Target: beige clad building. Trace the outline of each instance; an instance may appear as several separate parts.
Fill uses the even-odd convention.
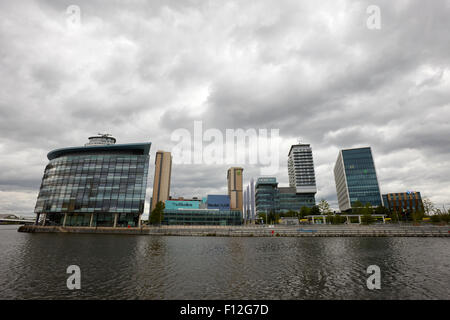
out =
[[[240,210],[242,213],[243,207],[243,168],[239,167],[233,167],[228,170],[227,174],[228,186],[228,194],[230,198],[230,210]]]
[[[169,199],[170,191],[171,170],[172,164],[172,157],[170,152],[166,152],[159,150],[161,151],[157,151],[155,159],[155,169],[152,200],[150,212],[155,208],[157,203],[160,201],[164,202]]]

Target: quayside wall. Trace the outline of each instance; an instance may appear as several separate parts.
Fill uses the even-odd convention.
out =
[[[301,226],[278,226],[272,227],[250,226],[174,226],[152,227],[145,226],[140,228],[84,227],[39,226],[33,225],[24,225],[18,228],[18,232],[35,233],[72,233],[95,234],[149,235],[170,236],[198,236],[241,237],[450,237],[450,230],[449,226],[387,226],[383,225],[369,226],[337,226],[327,225],[317,226],[313,225]]]

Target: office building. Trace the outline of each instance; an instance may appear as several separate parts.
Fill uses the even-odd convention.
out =
[[[366,146],[365,148],[348,149],[340,151],[334,169],[334,173],[339,207],[341,211],[346,211],[350,210],[356,201],[360,201],[364,205],[368,203],[374,207],[382,205],[382,199],[380,194],[380,190],[371,148]]]
[[[164,202],[169,199],[170,191],[171,170],[172,164],[172,157],[170,152],[157,151],[155,159],[155,170],[153,188],[153,193],[151,205],[150,209],[150,213],[155,208],[157,203],[161,201]]]
[[[308,207],[310,208],[315,205],[315,199],[308,194],[301,193],[297,193],[295,187],[278,187],[278,183],[275,177],[262,177],[257,179],[255,190],[255,198],[256,214],[273,212],[274,213],[285,213],[291,211],[299,212],[302,207]]]
[[[231,225],[242,225],[242,215],[241,211],[237,210],[230,210],[208,209],[179,209],[177,210],[164,210],[163,220],[162,224],[169,225],[220,225],[224,226]]]
[[[108,135],[104,134],[97,136],[89,137],[89,143],[80,147],[70,147],[53,150],[47,154],[49,162],[45,169],[35,208],[37,216],[36,222],[42,220],[43,225],[74,226],[94,226],[123,227],[140,225],[140,218],[143,213],[148,172],[150,143],[115,144],[116,139]]]
[[[227,174],[228,186],[228,194],[230,198],[230,210],[236,210],[243,211],[243,168],[237,167],[233,167],[228,170]]]
[[[242,213],[238,210],[230,210],[230,199],[228,195],[208,195],[201,200],[195,197],[192,199],[185,199],[181,197],[177,199],[172,199],[166,200],[165,205],[163,222],[161,223],[168,225],[238,225],[242,224]]]
[[[307,207],[312,208],[315,204],[315,197],[309,193],[297,193],[296,188],[290,187],[278,187],[278,197],[279,213],[285,213],[290,211],[294,211],[299,212],[302,207]]]
[[[312,149],[309,144],[299,144],[295,145],[292,145],[288,155],[288,163],[289,185],[291,187],[296,188],[296,193],[301,193],[314,194],[317,192],[315,176],[313,157],[312,153]]]
[[[305,203],[309,206],[315,205],[315,195],[317,191],[313,158],[312,149],[309,144],[303,144],[299,143],[291,146],[288,156],[288,164],[289,186],[295,188],[295,192],[299,196],[291,197],[295,198],[304,199]],[[292,189],[288,193],[292,194]]]
[[[277,213],[279,210],[278,196],[278,192],[277,187],[278,187],[278,183],[275,177],[261,177],[257,179],[255,190],[255,196],[256,210],[256,214],[267,213]]]
[[[400,193],[389,193],[383,195],[383,205],[391,212],[410,212],[423,211],[424,209],[423,204],[420,192],[410,191]]]

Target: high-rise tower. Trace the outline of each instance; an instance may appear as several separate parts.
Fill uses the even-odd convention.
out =
[[[339,207],[341,211],[345,211],[350,210],[355,202],[360,201],[364,206],[367,202],[373,207],[382,205],[382,200],[374,162],[370,146],[364,148],[348,149],[340,151],[334,168],[334,173]]]
[[[291,146],[288,157],[288,165],[289,183],[290,187],[295,188],[297,194],[302,194],[310,197],[313,203],[315,203],[315,195],[317,191],[316,184],[312,150],[309,144],[303,144],[299,143]]]
[[[159,201],[165,202],[169,198],[170,192],[171,166],[172,168],[172,157],[170,152],[157,151],[155,159],[155,170],[152,201],[151,205],[150,212],[154,209]]]
[[[243,168],[239,167],[233,167],[228,169],[227,175],[228,185],[228,194],[230,198],[230,210],[238,210],[243,211]]]

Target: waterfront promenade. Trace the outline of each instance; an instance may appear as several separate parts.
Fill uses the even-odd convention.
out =
[[[450,226],[423,225],[415,226],[407,224],[403,225],[395,224],[382,224],[378,225],[307,225],[285,226],[276,225],[274,226],[166,226],[154,227],[144,226],[140,228],[78,227],[42,226],[29,225],[21,226],[18,230],[19,232],[38,233],[83,233],[149,235],[174,236],[198,236],[241,237],[450,237]]]

